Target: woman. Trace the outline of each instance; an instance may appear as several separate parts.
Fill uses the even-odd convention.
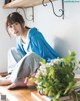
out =
[[[21,16],[18,12],[14,12],[12,13],[7,16],[6,25],[6,29],[10,37],[12,35],[16,37],[17,45],[17,47],[16,48],[12,48],[9,50],[8,57],[8,72],[10,75],[4,78],[1,78],[0,81],[0,85],[9,85],[8,88],[9,89],[17,87],[23,87],[27,85],[25,84],[24,83],[25,77],[27,77],[31,75],[31,74],[37,72],[35,71],[39,68],[40,58],[46,59],[45,60],[46,62],[50,62],[51,59],[54,59],[60,56],[51,48],[51,47],[46,41],[41,32],[39,32],[37,28],[33,27],[35,28],[29,28],[25,26],[25,22],[22,16],[22,14]]]

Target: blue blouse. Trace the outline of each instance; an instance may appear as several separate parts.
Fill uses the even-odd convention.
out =
[[[37,28],[33,27],[35,28],[31,28],[28,34],[28,37],[26,43],[27,44],[26,51],[23,47],[23,43],[22,45],[21,38],[19,37],[17,37],[17,49],[23,56],[27,54],[27,51],[31,51],[34,52],[41,57],[47,61],[45,62],[50,62],[51,59],[56,59],[54,58],[60,57],[56,51],[55,53],[55,51],[47,42],[43,36],[41,32],[39,32]]]

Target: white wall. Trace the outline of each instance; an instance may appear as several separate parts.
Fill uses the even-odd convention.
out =
[[[52,10],[50,3],[46,4],[49,6],[46,7],[42,6],[42,5],[34,7],[35,16],[34,21],[34,23],[30,22],[28,22],[28,26],[37,26],[40,30],[41,31],[42,31],[47,40],[54,49],[62,56],[66,56],[68,55],[68,51],[70,50],[74,50],[77,54],[77,59],[80,59],[80,49],[79,45],[80,41],[80,14],[79,15],[80,11],[80,3],[69,3],[69,2],[64,4],[65,7],[64,8],[65,12],[63,13],[65,13],[64,20],[61,18],[56,17],[53,13]],[[54,4],[55,12],[60,14],[61,13],[57,11],[61,8],[61,0],[57,0],[59,1],[54,1],[53,4]]]
[[[7,55],[8,51],[11,46],[15,46],[15,41],[12,37],[11,40],[7,33],[5,27],[6,16],[11,12],[16,10],[10,9],[3,9],[2,7],[4,3],[4,0],[0,0],[0,72],[6,72],[7,70]]]
[[[80,39],[80,13],[79,15],[80,11],[80,3],[65,3],[64,7],[65,11],[65,15],[64,20],[61,18],[56,17],[53,13],[52,10],[52,8],[49,2],[45,8],[43,5],[42,5],[34,7],[34,22],[32,21],[26,21],[26,25],[30,26],[31,27],[35,26],[36,27],[42,32],[46,39],[53,48],[63,57],[68,55],[68,51],[70,50],[74,50],[77,54],[77,59],[80,59],[80,45],[79,47]],[[5,28],[5,22],[6,16],[11,12],[16,10],[14,9],[3,9],[2,6],[4,3],[4,1],[2,0],[0,2],[0,27],[1,31],[0,40],[1,47],[0,48],[0,55],[1,59],[0,64],[0,72],[2,71],[6,71],[7,69],[7,53],[9,48],[13,46],[15,46],[15,41],[14,39],[10,39],[7,34]],[[59,13],[59,14],[61,13],[57,11],[61,8],[61,0],[59,0],[57,1],[52,2],[54,3],[54,7],[57,14]],[[26,10],[28,18],[30,17],[31,13],[31,9],[28,9]],[[23,11],[22,13],[22,9],[21,12],[23,15],[24,17]]]

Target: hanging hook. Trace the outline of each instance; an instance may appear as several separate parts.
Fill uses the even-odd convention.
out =
[[[64,18],[64,0],[62,0],[62,9],[60,9],[58,10],[62,12],[61,15],[57,15],[55,12],[52,0],[49,0],[52,6],[53,12],[57,17],[59,17],[63,16],[63,20]]]
[[[44,0],[42,0],[42,2],[43,6],[47,6],[47,4],[45,4]]]
[[[34,23],[34,7],[32,7],[32,19]]]

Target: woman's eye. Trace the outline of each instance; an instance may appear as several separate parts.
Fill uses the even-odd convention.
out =
[[[9,25],[9,28],[12,28],[12,25]]]
[[[17,21],[15,24],[18,25]]]

